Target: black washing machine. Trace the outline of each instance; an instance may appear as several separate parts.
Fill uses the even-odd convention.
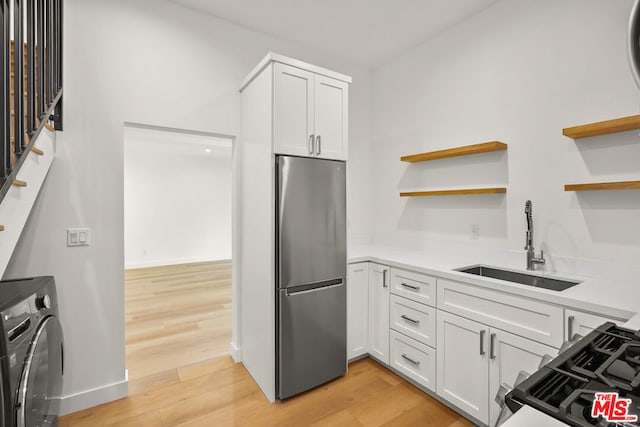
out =
[[[0,420],[0,427],[42,427],[57,426],[59,406],[64,369],[63,346],[63,335],[58,316],[58,307],[54,278],[49,276],[26,279],[5,281],[0,281],[0,320],[2,335],[0,339],[0,395],[2,402],[2,416]]]

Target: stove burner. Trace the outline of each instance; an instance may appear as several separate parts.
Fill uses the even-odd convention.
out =
[[[608,427],[628,425],[624,424],[609,423],[602,418],[594,419],[590,414],[596,392],[618,392],[621,398],[631,399],[630,414],[640,415],[640,335],[636,332],[618,327],[612,323],[605,323],[582,339],[517,386],[506,397],[506,403],[513,412],[526,403],[570,425],[581,427],[596,426]]]

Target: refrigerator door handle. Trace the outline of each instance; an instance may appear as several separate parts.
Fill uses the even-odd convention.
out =
[[[321,153],[321,137],[322,136],[318,135],[316,137],[316,141],[317,153],[315,154],[320,155]]]
[[[291,297],[295,296],[309,293],[314,292],[320,290],[324,290],[337,287],[342,286],[342,283],[338,284],[326,286],[325,286],[299,291],[291,291],[287,290],[285,294],[286,294],[287,297]]]
[[[324,290],[330,288],[342,286],[344,284],[344,280],[341,278],[326,281],[303,285],[289,287],[285,289],[285,294],[287,297],[309,293],[320,289]]]

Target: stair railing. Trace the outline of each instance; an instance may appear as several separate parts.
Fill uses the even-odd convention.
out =
[[[0,35],[0,102],[0,201],[4,198],[10,186],[17,182],[17,175],[29,152],[33,151],[38,155],[44,154],[34,146],[38,136],[44,127],[62,131],[63,31],[63,0],[0,0],[0,20],[3,26]],[[48,122],[53,121],[53,128]]]

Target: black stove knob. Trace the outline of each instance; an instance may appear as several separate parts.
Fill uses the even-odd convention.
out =
[[[36,298],[36,307],[38,310],[49,309],[51,308],[51,301],[49,295],[45,295]]]

